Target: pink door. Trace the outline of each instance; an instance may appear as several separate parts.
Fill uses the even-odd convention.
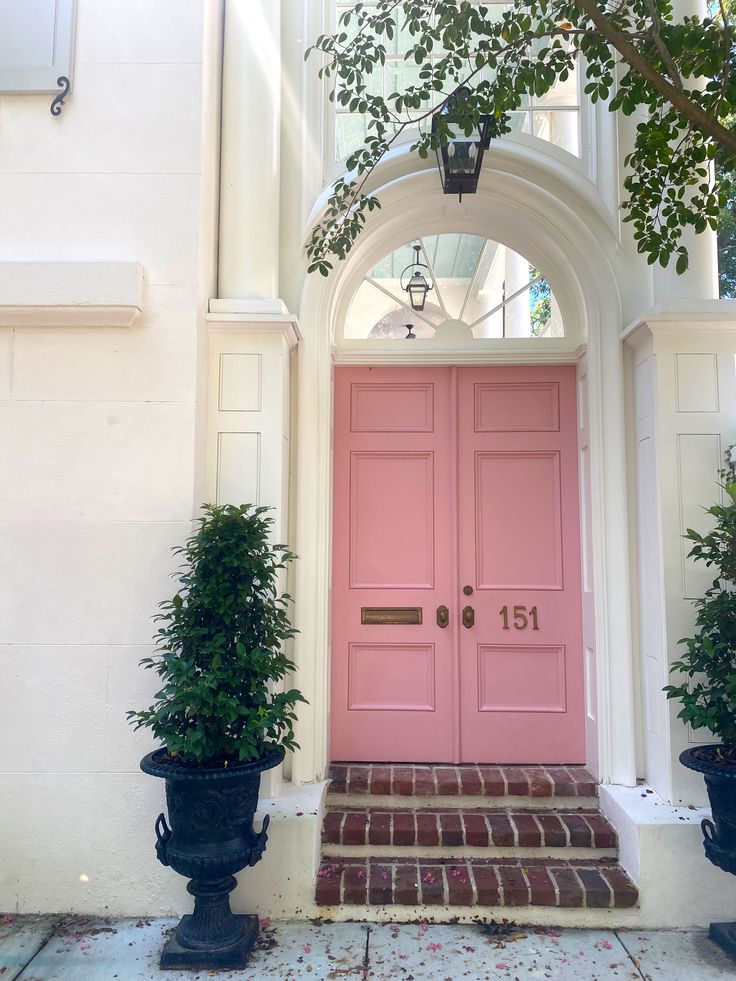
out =
[[[460,378],[458,427],[460,516],[458,557],[462,596],[457,600],[467,612],[460,627],[461,729],[462,760],[468,762],[573,763],[585,761],[577,446],[576,382],[574,366],[462,369]]]
[[[436,607],[450,604],[452,592],[451,447],[449,369],[339,368],[335,370],[334,431],[334,467],[332,689],[332,758],[349,760],[452,761],[455,728],[454,647],[451,629],[437,625]]]
[[[334,515],[331,758],[349,760],[520,762],[580,762],[584,761],[575,388],[574,367],[487,368],[338,368],[335,373]]]

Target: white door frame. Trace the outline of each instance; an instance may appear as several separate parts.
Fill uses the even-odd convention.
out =
[[[620,337],[621,309],[614,270],[615,236],[608,216],[580,206],[572,188],[564,195],[545,190],[545,180],[529,181],[530,167],[523,178],[505,169],[483,174],[482,189],[461,206],[448,204],[437,191],[436,173],[424,171],[396,178],[381,189],[382,209],[371,218],[349,258],[329,277],[307,276],[299,317],[304,338],[299,348],[296,424],[298,444],[293,503],[296,520],[295,624],[299,630],[294,656],[298,667],[297,685],[309,700],[309,707],[300,707],[297,738],[302,750],[294,757],[292,777],[296,783],[322,779],[328,759],[330,648],[332,366],[335,360],[348,363],[334,348],[335,329],[361,279],[375,261],[412,237],[446,231],[465,231],[492,237],[527,257],[548,279],[560,306],[570,347],[553,351],[504,340],[494,350],[421,354],[421,364],[575,362],[585,352],[590,440],[590,501],[595,619],[597,758],[591,761],[601,781],[631,785],[636,781],[635,697],[630,602],[623,353]],[[397,353],[385,352],[350,358],[351,362],[411,363],[418,355],[397,347]]]

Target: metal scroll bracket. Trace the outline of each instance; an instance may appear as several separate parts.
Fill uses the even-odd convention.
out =
[[[50,112],[54,117],[60,116],[65,97],[69,94],[71,85],[70,80],[67,76],[59,76],[57,79],[57,85],[63,90],[55,96],[51,103]]]

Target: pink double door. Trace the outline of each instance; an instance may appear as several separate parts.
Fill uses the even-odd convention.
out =
[[[332,609],[331,758],[335,760],[438,762],[575,763],[584,762],[583,676],[577,459],[576,380],[573,366],[525,367],[338,368],[335,372],[334,501]]]

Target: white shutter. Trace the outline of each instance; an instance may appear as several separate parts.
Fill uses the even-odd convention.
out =
[[[63,86],[58,81],[60,77],[71,80],[73,57],[76,0],[0,0],[0,94],[58,92]]]

